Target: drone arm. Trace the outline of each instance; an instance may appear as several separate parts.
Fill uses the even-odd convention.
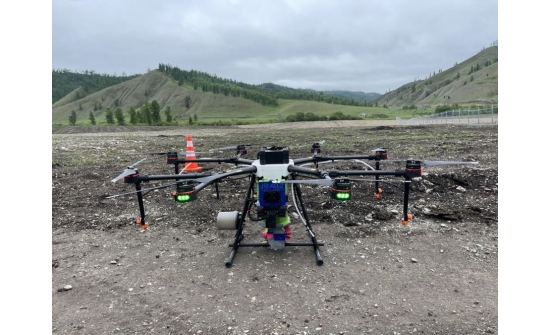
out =
[[[182,159],[178,159],[173,163],[182,164],[190,162],[194,162],[201,163],[199,162],[208,163],[225,163],[244,164],[251,165],[253,162],[253,160],[245,159],[238,157],[232,157],[228,158],[204,158],[186,159],[188,158]]]
[[[357,176],[361,175],[366,176],[364,175],[373,176],[404,176],[408,173],[403,170],[328,170],[327,172],[330,177],[333,178],[341,176],[348,176],[353,175]]]
[[[213,174],[209,172],[205,172],[203,173],[182,174],[172,175],[151,175],[139,176],[138,178],[142,181],[147,182],[145,181],[167,180],[185,180],[201,178],[210,176]]]
[[[248,174],[256,172],[257,169],[256,166],[250,166],[248,167],[224,173],[211,175],[207,177],[201,178],[195,180],[201,183],[195,187],[195,192],[198,192],[213,183],[221,180],[224,178],[237,175]]]
[[[318,169],[306,168],[293,165],[289,165],[288,168],[288,172],[295,173],[299,173],[313,175],[322,178],[324,178],[326,174],[324,171]]]

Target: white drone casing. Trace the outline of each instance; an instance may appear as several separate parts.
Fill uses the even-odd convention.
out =
[[[281,164],[266,164],[264,165],[260,164],[260,160],[254,160],[251,165],[256,166],[257,170],[255,173],[258,178],[263,178],[269,180],[275,181],[279,180],[283,177],[287,177],[290,174],[288,170],[288,166],[293,165],[293,160],[289,158],[289,163]]]

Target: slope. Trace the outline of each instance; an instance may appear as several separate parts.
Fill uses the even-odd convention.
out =
[[[170,106],[172,116],[184,119],[188,116],[196,114],[204,118],[215,118],[228,112],[226,110],[239,110],[237,117],[256,117],[269,109],[258,104],[244,99],[228,97],[212,93],[196,91],[188,88],[179,86],[165,75],[155,69],[141,76],[107,88],[78,100],[66,101],[71,100],[68,96],[52,107],[52,123],[65,123],[73,109],[77,114],[77,119],[81,120],[89,117],[91,111],[96,118],[102,118],[105,114],[107,108],[115,109],[119,107],[126,112],[132,107],[138,108],[146,102],[156,100],[162,108]],[[96,111],[94,107],[99,103],[104,108]],[[186,107],[185,97],[189,97],[190,107]]]
[[[460,105],[479,104],[498,104],[498,46],[493,46],[484,49],[474,56],[446,70],[432,75],[424,80],[413,81],[383,95],[376,100],[377,104],[397,108],[413,105],[420,107],[434,107],[440,105],[449,105],[456,104]]]

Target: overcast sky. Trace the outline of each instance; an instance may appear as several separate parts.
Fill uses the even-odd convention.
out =
[[[52,68],[78,71],[93,70],[99,73],[114,74],[141,74],[158,67],[159,63],[169,64],[184,70],[196,70],[251,84],[271,83],[296,88],[308,88],[318,90],[343,90],[384,93],[414,80],[421,79],[440,69],[444,70],[474,55],[498,40],[498,0],[394,0],[390,1],[374,0],[196,0],[152,0],[52,0]]]

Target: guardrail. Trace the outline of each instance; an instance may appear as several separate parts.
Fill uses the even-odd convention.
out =
[[[400,125],[415,125],[438,124],[456,124],[479,125],[498,125],[498,105],[492,105],[490,106],[465,109],[451,110],[446,111],[435,114],[412,118],[410,119],[403,119],[396,116],[396,122]]]

